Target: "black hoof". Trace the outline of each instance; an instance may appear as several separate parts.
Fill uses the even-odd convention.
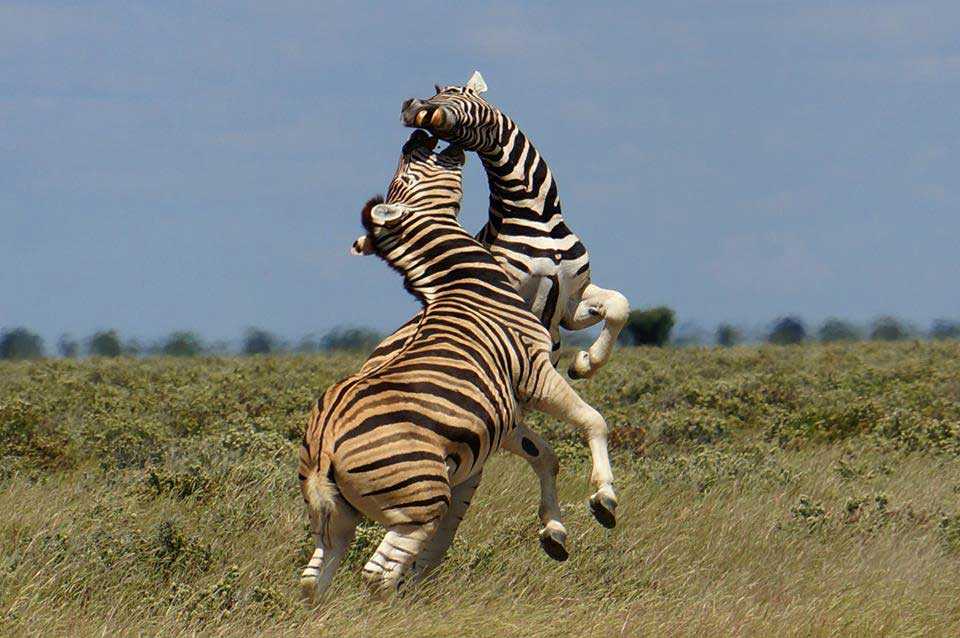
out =
[[[589,502],[591,512],[597,521],[606,528],[611,529],[616,526],[616,515],[615,517],[616,502],[610,498],[604,495],[594,495]]]
[[[567,561],[569,555],[565,545],[566,535],[558,531],[549,530],[545,529],[540,535],[540,543],[545,553],[551,558],[559,562]]]

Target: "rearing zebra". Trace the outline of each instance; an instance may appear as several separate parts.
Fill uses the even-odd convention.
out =
[[[303,593],[311,598],[326,588],[352,539],[359,513],[381,523],[389,530],[364,569],[364,576],[376,590],[396,587],[411,567],[418,576],[437,564],[445,552],[479,482],[483,464],[493,451],[515,440],[513,426],[522,405],[541,410],[586,430],[594,457],[592,481],[597,489],[590,502],[612,515],[616,505],[606,447],[606,424],[602,416],[578,396],[550,362],[551,338],[515,290],[497,260],[456,221],[461,199],[463,151],[454,146],[434,154],[437,139],[422,131],[415,131],[406,144],[386,200],[372,199],[363,209],[362,220],[366,233],[360,248],[376,253],[403,276],[405,287],[424,305],[411,332],[392,352],[381,351],[363,370],[331,386],[314,408],[300,450],[299,477],[317,547],[300,580]],[[562,545],[565,534],[553,497],[554,511],[540,512],[545,525],[541,538]]]
[[[588,350],[578,352],[567,371],[572,378],[590,378],[608,361],[613,346],[628,317],[630,305],[620,292],[600,288],[591,282],[589,256],[581,241],[564,223],[556,183],[549,168],[537,150],[512,119],[480,96],[488,87],[476,71],[465,86],[436,86],[436,95],[426,100],[410,99],[403,103],[401,113],[403,123],[408,126],[422,128],[447,141],[478,154],[486,171],[489,184],[489,220],[477,236],[489,249],[508,274],[521,295],[551,334],[553,348],[551,358],[556,365],[560,343],[560,327],[570,330],[581,330],[604,320],[604,328]]]

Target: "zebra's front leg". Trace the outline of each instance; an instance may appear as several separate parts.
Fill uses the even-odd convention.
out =
[[[627,299],[617,291],[603,289],[591,283],[585,288],[580,302],[576,307],[572,315],[564,318],[563,327],[569,330],[582,330],[604,320],[604,326],[595,342],[585,351],[577,352],[567,372],[572,379],[590,378],[609,360],[613,347],[629,317],[630,308]]]
[[[557,561],[564,561],[569,557],[565,544],[567,535],[566,530],[561,521],[561,513],[557,496],[556,478],[559,472],[559,461],[552,447],[538,434],[523,424],[518,423],[510,435],[503,441],[502,448],[524,459],[534,470],[540,480],[540,503],[538,512],[542,527],[539,533],[539,538],[542,548],[548,556]]]
[[[307,604],[315,603],[329,586],[335,573],[354,538],[356,528],[359,518],[357,513],[340,497],[336,497],[334,507],[326,521],[311,521],[315,543],[315,549],[307,567],[303,571],[300,579],[301,595]]]
[[[481,472],[451,490],[451,504],[440,523],[434,536],[427,542],[412,567],[411,581],[417,582],[427,576],[434,568],[438,566],[452,543],[459,525],[463,519],[481,479]]]

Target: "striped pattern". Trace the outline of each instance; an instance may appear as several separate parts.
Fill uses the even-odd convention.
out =
[[[627,301],[620,293],[604,290],[592,284],[589,255],[583,244],[564,222],[557,186],[551,170],[535,147],[510,117],[486,101],[480,94],[487,87],[478,73],[464,86],[437,86],[437,94],[426,100],[408,99],[401,109],[405,125],[423,128],[445,140],[478,154],[487,174],[489,186],[489,220],[477,235],[509,275],[514,285],[552,336],[552,360],[556,363],[560,346],[560,326],[576,331],[606,319],[605,333],[589,352],[579,355],[571,372],[572,377],[592,376],[606,361],[629,312]]]
[[[389,532],[363,571],[375,589],[396,587],[422,551],[431,563],[439,560],[469,502],[485,462],[493,452],[513,439],[513,427],[521,407],[527,405],[562,416],[572,411],[574,423],[602,432],[605,468],[598,474],[610,511],[615,505],[605,448],[605,422],[579,399],[550,363],[550,337],[491,254],[459,225],[463,153],[454,145],[439,153],[432,152],[437,139],[416,130],[406,144],[385,202],[374,198],[363,208],[364,244],[403,276],[404,286],[424,304],[422,312],[376,351],[360,372],[330,387],[315,406],[300,449],[299,478],[318,546],[300,581],[309,595],[326,586],[346,544],[344,532],[358,512],[386,526]]]

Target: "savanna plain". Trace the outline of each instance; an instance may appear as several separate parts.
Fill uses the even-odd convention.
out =
[[[310,405],[326,386],[357,368],[362,357],[349,355],[59,360],[0,364],[0,635],[528,636],[958,636],[960,631],[960,348],[957,342],[903,342],[777,347],[622,349],[597,377],[574,386],[608,418],[620,504],[618,527],[605,531],[587,513],[589,459],[581,433],[533,413],[528,420],[552,442],[561,458],[560,493],[572,556],[563,564],[544,556],[536,540],[538,488],[533,472],[517,458],[494,457],[447,560],[433,578],[384,603],[370,599],[358,578],[382,531],[365,524],[332,589],[319,606],[307,609],[298,600],[297,576],[312,548],[296,480],[297,447]]]

